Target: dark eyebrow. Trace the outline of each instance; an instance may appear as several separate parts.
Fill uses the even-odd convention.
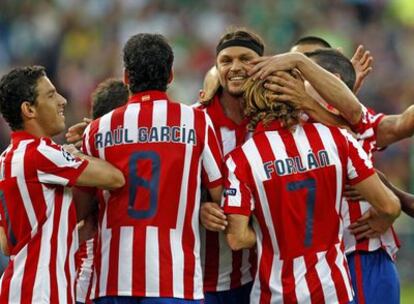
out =
[[[56,92],[56,88],[54,88],[49,90],[48,90],[46,94],[46,95],[50,95],[51,93],[55,93]]]

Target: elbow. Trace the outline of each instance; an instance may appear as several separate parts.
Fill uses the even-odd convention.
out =
[[[386,216],[393,220],[394,220],[400,216],[401,210],[401,206],[400,201],[392,192],[392,194],[389,199],[387,204],[383,207],[383,210],[381,210]]]
[[[229,246],[233,251],[237,251],[242,249],[245,248],[241,239],[238,235],[232,234],[226,234],[226,236],[227,242]]]
[[[117,170],[115,171],[118,171],[111,175],[110,182],[108,183],[107,190],[114,190],[123,187],[125,184],[126,183],[125,178],[121,171]]]
[[[361,119],[362,115],[362,110],[361,105],[353,107],[347,114],[346,120],[352,125],[355,125],[359,123]]]

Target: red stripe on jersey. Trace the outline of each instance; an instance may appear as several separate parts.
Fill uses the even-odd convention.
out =
[[[357,299],[359,304],[365,304],[365,300],[363,282],[363,272],[361,262],[361,258],[357,251],[354,255],[355,271],[356,277],[357,295]]]
[[[57,281],[56,270],[56,265],[58,257],[57,255],[57,251],[51,251],[49,268],[51,269],[50,279],[51,287],[51,296],[50,294],[51,303],[59,303],[59,297]],[[56,208],[54,212],[54,220],[53,227],[59,227],[61,211],[62,205],[57,202],[62,200],[56,192],[55,203]],[[58,243],[57,234],[53,234],[50,243],[51,248],[58,248]]]
[[[318,259],[316,255],[311,254],[311,255],[304,256],[306,267],[306,273],[305,277],[307,282],[308,288],[310,292],[311,302],[315,304],[319,303],[323,303],[325,302],[324,297],[324,295],[321,283],[315,266],[318,262]]]
[[[8,264],[8,266],[4,271],[1,277],[1,284],[0,303],[8,303],[10,290],[10,284],[14,270],[14,260],[10,260]]]
[[[296,295],[295,289],[296,287],[293,268],[293,260],[285,260],[283,261],[282,272],[282,278],[281,278],[283,289],[283,302],[286,303],[297,303],[298,301]]]
[[[216,232],[205,230],[205,236],[206,240],[205,241],[206,255],[204,263],[204,290],[207,292],[211,292],[216,291],[218,279],[219,269],[219,255],[220,249],[218,245],[219,243],[219,234]]]
[[[233,270],[231,274],[231,289],[239,287],[242,276],[240,269],[241,269],[242,263],[243,251],[239,250],[240,251],[233,251],[232,254],[232,268]]]
[[[25,267],[25,271],[23,277],[21,289],[22,289],[22,294],[28,295],[21,299],[21,303],[28,303],[28,304],[32,303],[33,289],[34,283],[35,281],[36,269],[35,269],[38,263],[39,255],[33,254],[32,253],[40,252],[40,242],[38,242],[33,244],[29,244],[27,248],[27,253],[28,251]],[[51,262],[56,262],[56,260],[51,260]]]
[[[329,250],[326,255],[326,259],[331,271],[331,275],[333,280],[335,283],[334,285],[339,303],[346,303],[349,301],[348,296],[348,291],[347,293],[348,288],[344,281],[344,279],[341,273],[341,271],[335,262],[338,256],[338,252],[335,250]],[[349,270],[347,264],[345,264],[345,268],[349,274]],[[348,280],[350,286],[350,281],[348,277],[349,282]]]

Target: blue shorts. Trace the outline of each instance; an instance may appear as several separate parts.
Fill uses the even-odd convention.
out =
[[[142,297],[120,296],[110,296],[106,297],[102,297],[92,301],[96,304],[202,304],[204,300],[188,300],[176,298],[169,298],[147,297]]]
[[[368,304],[372,303],[379,304],[400,304],[400,286],[398,273],[395,265],[385,250],[379,249],[372,252],[354,252],[348,255],[347,258],[351,274],[352,283],[355,294],[355,304],[361,304],[365,303]]]
[[[250,304],[250,293],[253,285],[253,281],[240,287],[233,289],[225,291],[215,292],[207,292],[204,294],[205,298],[205,304]]]

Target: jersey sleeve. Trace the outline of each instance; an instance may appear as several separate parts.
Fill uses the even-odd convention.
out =
[[[66,186],[73,186],[80,175],[88,164],[88,161],[76,157],[67,151],[61,146],[45,140],[46,139],[41,139],[41,141],[37,148],[36,166],[37,176],[38,180],[42,183],[49,184],[56,184]]]
[[[202,173],[203,185],[208,188],[212,188],[220,185],[223,181],[222,175],[223,165],[223,159],[222,154],[218,140],[211,120],[207,114],[203,113],[206,118],[206,122],[205,143],[202,156]]]
[[[382,113],[376,113],[371,109],[365,108],[367,107],[362,106],[362,115],[360,121],[356,125],[352,126],[352,131],[354,131],[356,135],[357,141],[364,141],[364,145],[371,147],[371,152],[375,151],[380,149],[376,144],[378,126],[381,121],[385,115]]]
[[[252,193],[246,181],[248,179],[242,174],[247,170],[243,170],[240,165],[236,164],[234,157],[235,153],[230,153],[230,156],[227,158],[225,170],[225,174],[226,178],[224,183],[225,187],[223,201],[223,209],[226,214],[239,214],[249,216],[254,208],[253,198]]]
[[[347,177],[351,185],[358,183],[375,173],[372,163],[368,156],[361,146],[347,131],[343,131],[348,143],[348,147],[347,168]]]

